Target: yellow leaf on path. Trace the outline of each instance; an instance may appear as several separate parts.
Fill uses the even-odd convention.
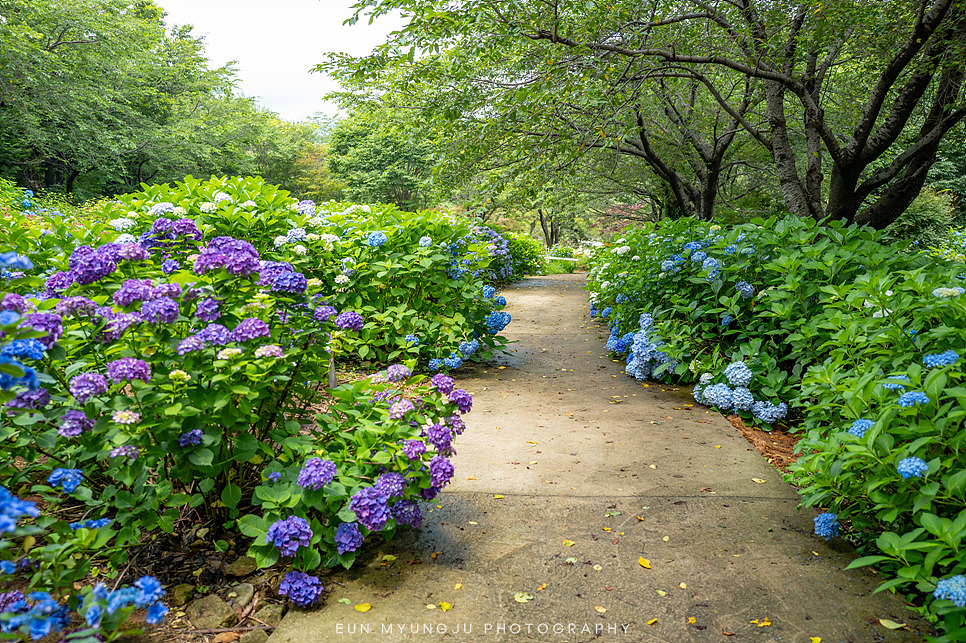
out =
[[[385,562],[392,562],[396,560],[397,560],[397,556],[393,555],[386,555],[381,559]]]
[[[466,479],[469,480],[476,480],[478,479],[474,476],[467,476]]]
[[[657,469],[657,465],[655,464],[651,464],[650,466],[649,464],[649,468],[653,469]]]
[[[900,623],[893,621],[889,619],[883,619],[879,619],[880,624],[888,629],[893,630],[902,629],[907,627],[904,623]]]
[[[604,613],[608,611],[610,611],[606,608],[601,606],[595,606],[594,609],[599,613]]]
[[[530,440],[528,440],[527,443],[530,444],[538,444],[537,442]]]
[[[651,565],[649,559],[643,558],[645,557],[640,557],[638,561],[639,565],[646,569],[651,569]]]
[[[667,595],[667,592],[666,592],[662,590],[658,589],[659,590],[655,590],[658,595],[663,597]]]
[[[603,569],[601,565],[597,564],[593,566],[594,571],[600,571]]]
[[[721,445],[715,445],[714,449],[715,448],[718,449],[722,448]]]
[[[457,583],[454,587],[454,590],[458,590],[462,588],[462,584],[461,583]]]
[[[424,607],[429,610],[433,610],[437,608],[438,607],[434,604],[428,604]]]
[[[528,464],[533,465],[537,464],[537,461],[532,461],[528,462]]]
[[[568,547],[576,545],[575,544],[575,542],[571,540],[567,539],[566,539],[564,540],[563,541],[563,545]]]
[[[468,524],[473,525],[478,525],[479,523],[475,521],[468,521]]]
[[[770,620],[766,616],[766,618],[760,620],[756,619],[748,622],[752,624],[756,624],[759,628],[760,627],[770,626],[772,624]]]
[[[613,530],[609,527],[603,527],[603,530],[607,532],[609,532]]]
[[[665,542],[668,542],[669,540],[669,536],[665,536],[661,539]]]
[[[547,584],[545,582],[538,587],[536,591],[541,591],[547,588]]]
[[[494,494],[493,498],[496,499],[503,499],[504,497],[504,495],[500,494]]]
[[[370,611],[372,607],[370,603],[363,603],[354,606],[357,611],[361,612],[365,612]]]
[[[821,637],[810,637],[810,643],[822,643],[822,641]]]
[[[440,609],[444,612],[445,612],[452,608],[452,604],[445,602],[441,602],[440,605]]]
[[[687,587],[686,583],[681,582],[678,586],[681,589],[686,589]]]
[[[693,624],[696,623],[696,618],[694,617],[688,617],[687,619],[687,623],[689,624]]]
[[[519,592],[514,595],[514,600],[519,603],[526,603],[533,600],[534,596],[531,594],[523,592]]]
[[[435,561],[438,557],[443,552],[434,552],[431,554],[431,558]]]
[[[758,478],[752,478],[752,482],[753,481],[759,484],[763,484],[766,483],[766,480]]]
[[[648,626],[649,625],[653,625],[657,623],[658,622],[658,618],[654,618],[647,621]]]

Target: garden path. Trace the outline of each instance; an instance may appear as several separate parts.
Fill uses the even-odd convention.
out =
[[[856,553],[839,538],[828,543],[812,535],[813,510],[796,511],[798,495],[721,415],[694,404],[687,390],[635,381],[607,357],[603,342],[606,332],[589,321],[582,275],[529,278],[506,290],[513,321],[505,332],[513,351],[457,380],[475,396],[467,431],[458,439],[455,480],[427,509],[422,529],[370,547],[353,568],[322,577],[329,593],[322,607],[289,611],[269,643],[440,641],[638,641],[674,643],[721,640],[811,642],[921,641],[927,626],[894,595],[870,593],[879,580],[868,570],[844,571]],[[907,623],[911,630],[889,631],[878,619]],[[364,602],[373,606],[364,613],[353,608]]]

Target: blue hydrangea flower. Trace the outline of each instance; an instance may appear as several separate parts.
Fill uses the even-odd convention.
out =
[[[941,600],[951,600],[957,607],[962,608],[966,607],[966,576],[962,575],[957,575],[949,578],[939,580],[933,594],[936,599]]]
[[[755,402],[752,392],[746,387],[736,387],[733,392],[733,400],[735,410],[751,411]]]
[[[464,358],[468,358],[474,354],[478,350],[479,346],[479,340],[475,339],[467,341],[460,342],[459,347],[460,352],[462,353]]]
[[[956,363],[960,357],[956,351],[952,350],[947,350],[942,353],[926,355],[923,359],[923,364],[930,368],[934,368],[948,366]]]
[[[65,493],[71,493],[80,485],[83,480],[83,472],[79,469],[55,468],[47,479],[48,484],[54,487],[61,486]]]
[[[429,236],[424,236],[419,239],[418,246],[425,248],[432,246],[432,240]]]
[[[907,479],[911,477],[920,478],[928,472],[928,464],[920,458],[916,457],[907,457],[900,461],[897,466],[897,471],[902,478]]]
[[[736,284],[735,288],[743,299],[747,299],[751,298],[755,294],[755,290],[753,286],[747,282],[741,281]]]
[[[162,603],[158,602],[149,606],[145,618],[147,624],[155,625],[161,623],[163,620],[165,615],[169,613],[169,608]]]
[[[316,457],[308,460],[303,467],[298,476],[297,482],[302,488],[317,490],[321,489],[331,482],[337,474],[337,465],[330,461]]]
[[[888,390],[895,391],[904,391],[905,387],[901,384],[887,382],[883,383],[883,387]],[[900,380],[909,381],[908,376],[904,375],[897,375],[893,376],[890,376],[889,379],[896,380]]]
[[[419,344],[419,339],[416,335],[412,334],[407,334],[404,339],[408,347],[417,347]]]
[[[867,430],[874,425],[873,421],[866,419],[857,419],[852,424],[848,430],[849,433],[857,437],[862,438]]]
[[[726,314],[721,317],[720,324],[722,326],[728,326],[734,321],[734,317],[728,314]]]
[[[155,577],[146,575],[135,581],[134,586],[138,589],[138,593],[135,599],[136,604],[140,607],[144,607],[161,599],[166,593],[159,581]]]
[[[484,299],[489,299],[495,296],[496,291],[494,287],[490,285],[485,285],[482,289],[482,295]]]
[[[323,591],[323,587],[319,578],[297,570],[286,573],[279,587],[279,595],[288,597],[291,602],[301,607],[307,607],[317,602]]]
[[[784,401],[777,405],[769,401],[756,401],[753,406],[752,411],[755,417],[761,421],[768,424],[773,424],[787,415],[787,405]]]
[[[377,248],[387,242],[387,236],[382,231],[376,231],[369,234],[367,240],[368,245],[373,248]]]
[[[497,307],[503,307],[507,305],[507,301],[505,297],[501,295],[494,297],[494,305]]]
[[[267,542],[275,545],[283,556],[294,556],[300,546],[309,546],[313,533],[309,524],[305,519],[295,516],[277,521],[270,526],[267,533]]]
[[[829,513],[823,513],[814,518],[814,530],[816,535],[828,540],[838,535],[840,526],[837,519],[837,514]]]
[[[610,314],[612,312],[612,308],[611,307],[607,307],[602,310],[600,315],[602,319],[606,319]]]
[[[751,369],[742,361],[730,363],[725,369],[725,375],[731,385],[737,387],[749,387],[753,374]]]
[[[930,400],[924,392],[918,391],[908,391],[901,394],[898,400],[899,407],[908,407],[920,404],[928,404]]]
[[[438,358],[434,358],[429,360],[428,366],[429,370],[434,371],[440,371],[443,365],[443,360]]]
[[[443,359],[443,363],[447,368],[452,370],[460,368],[463,364],[463,359],[454,352],[452,352],[449,357]]]
[[[696,384],[693,390],[693,396],[695,400],[698,404],[705,404],[703,394],[703,388],[700,384]]]
[[[714,384],[705,388],[703,394],[705,404],[723,409],[728,409],[733,408],[733,392],[727,385],[723,383]]]
[[[691,259],[693,262],[700,263],[704,262],[707,257],[706,253],[702,251],[698,251],[691,254]]]

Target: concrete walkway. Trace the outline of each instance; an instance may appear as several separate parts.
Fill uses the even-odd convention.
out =
[[[694,404],[688,390],[636,382],[606,356],[600,328],[589,322],[582,275],[562,275],[527,279],[506,291],[514,321],[505,331],[515,351],[457,381],[475,395],[467,431],[458,439],[455,481],[428,508],[422,529],[401,534],[388,543],[373,543],[355,567],[322,577],[329,594],[323,605],[310,611],[291,610],[269,643],[437,641],[612,641],[629,642],[744,641],[821,642],[922,641],[929,627],[890,593],[871,594],[879,579],[869,571],[843,571],[855,554],[841,538],[828,543],[812,535],[813,511],[796,511],[798,496],[722,416]],[[889,631],[879,623],[879,617],[907,624],[912,630]],[[370,602],[371,610],[359,613],[354,606]]]

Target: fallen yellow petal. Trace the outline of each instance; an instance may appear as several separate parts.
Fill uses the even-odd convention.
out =
[[[595,606],[594,609],[599,613],[604,613],[608,611],[608,609],[604,607],[600,606]]]
[[[437,608],[438,607],[434,604],[427,604],[426,607],[426,609],[431,610],[433,610]]]
[[[810,643],[822,643],[822,641],[821,637],[810,637]]]
[[[681,589],[686,589],[687,587],[686,583],[681,582],[678,586]]]
[[[660,596],[666,596],[667,594],[668,593],[664,591],[659,589],[654,591]]]
[[[759,484],[763,484],[766,483],[766,480],[758,478],[752,478],[752,482],[753,481]]]
[[[447,602],[441,602],[440,605],[440,609],[444,612],[445,612],[452,608],[451,604]]]
[[[500,494],[494,494],[493,497],[495,499],[503,499],[504,497],[504,495]]]
[[[640,557],[638,561],[638,562],[643,568],[647,569],[651,569],[651,565],[649,559],[643,558],[645,557]]]
[[[696,623],[696,618],[694,617],[688,617],[687,619],[687,623],[689,624],[693,624]]]
[[[386,555],[381,559],[385,562],[392,562],[396,560],[397,560],[397,556],[393,555]]]
[[[654,618],[648,621],[647,622],[648,625],[653,625],[657,623],[658,622],[658,618]]]
[[[545,582],[538,587],[536,591],[541,591],[545,589],[546,589],[547,585]]]
[[[361,612],[365,612],[370,611],[372,607],[370,603],[363,603],[354,606],[357,611]]]
[[[563,541],[563,545],[568,547],[576,545],[574,541],[568,539],[564,539]]]
[[[461,583],[457,583],[454,587],[454,590],[458,590],[462,588],[462,584]]]

